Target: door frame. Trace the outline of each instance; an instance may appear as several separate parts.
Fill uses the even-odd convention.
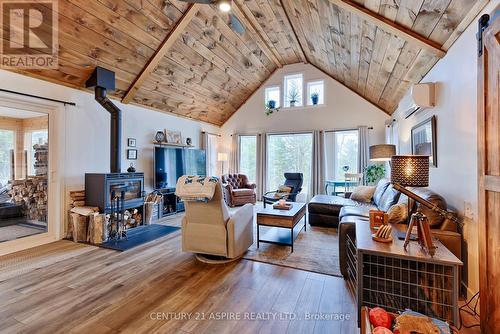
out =
[[[44,101],[34,98],[22,96],[6,92],[0,92],[0,107],[4,107],[47,114],[49,118],[49,159],[48,182],[48,212],[47,223],[48,231],[44,233],[4,242],[0,243],[0,256],[22,250],[56,241],[62,239],[65,206],[64,204],[65,184],[64,177],[65,151],[66,147],[65,140],[66,135],[65,118],[65,106],[59,103]]]

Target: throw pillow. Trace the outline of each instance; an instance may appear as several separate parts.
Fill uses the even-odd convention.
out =
[[[282,185],[281,187],[280,185],[277,191],[274,196],[275,199],[279,199],[283,197],[283,196],[287,196],[284,198],[286,199],[292,190],[292,188],[287,186]]]
[[[359,186],[355,188],[354,189],[350,197],[350,199],[360,202],[368,203],[372,201],[371,200],[375,191],[376,187],[374,186]]]
[[[399,223],[406,221],[408,215],[407,212],[407,204],[405,203],[401,203],[391,206],[387,213],[388,215],[388,222],[396,224]]]

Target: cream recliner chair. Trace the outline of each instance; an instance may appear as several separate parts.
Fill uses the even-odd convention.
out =
[[[185,206],[186,213],[182,222],[182,250],[188,252],[222,256],[228,258],[236,258],[244,254],[253,243],[253,204],[246,204],[231,216],[223,197],[221,182],[218,182],[213,198],[209,202],[186,201]]]

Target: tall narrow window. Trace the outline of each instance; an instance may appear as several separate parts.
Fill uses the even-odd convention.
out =
[[[35,130],[37,131],[27,132],[26,134],[25,141],[26,149],[28,153],[27,157],[28,171],[29,176],[35,176],[36,174],[35,168],[36,158],[35,153],[36,151],[40,152],[47,149],[48,139],[48,130]],[[46,172],[39,168],[37,172],[42,174]]]
[[[12,163],[13,165],[12,157],[12,153],[14,149],[14,131],[8,130],[4,130],[0,129],[0,194],[2,193],[2,189],[6,188],[8,181],[13,179],[12,170]]]
[[[251,182],[256,182],[257,174],[257,136],[253,135],[244,135],[239,137],[239,158],[240,172],[248,177]]]
[[[272,86],[274,87],[269,87],[265,88],[265,104],[268,105],[268,102],[272,100],[273,101],[275,101],[275,106],[276,108],[280,107],[280,87],[278,86]]]
[[[310,82],[307,83],[307,105],[314,105],[318,104],[320,105],[324,104],[324,82],[325,81],[321,80],[320,81],[316,81]]]
[[[338,131],[334,132],[334,152],[333,161],[334,171],[333,171],[335,179],[342,180],[345,178],[345,173],[358,173],[358,163],[359,159],[358,146],[358,130],[348,130],[344,131]]]
[[[312,157],[312,133],[302,133],[298,134],[276,134],[268,135],[267,146],[267,191],[274,191],[285,182],[284,172],[298,172],[303,173],[304,180],[302,194],[298,196],[298,200],[306,200],[310,189]]]
[[[295,74],[293,75],[288,75],[284,77],[284,107],[294,107],[303,105],[303,74]]]

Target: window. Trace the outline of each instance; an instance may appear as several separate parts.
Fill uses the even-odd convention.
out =
[[[241,173],[246,175],[252,183],[257,181],[257,172],[256,174],[257,166],[257,136],[253,135],[239,136],[239,161],[240,169]]]
[[[312,95],[316,93],[318,95],[317,100],[318,98],[317,104],[321,105],[324,104],[324,82],[325,81],[321,80],[320,81],[316,81],[310,82],[307,83],[307,105],[313,105],[316,103],[313,103]]]
[[[333,163],[334,169],[333,173],[336,180],[344,180],[346,172],[351,173],[358,173],[358,161],[359,157],[358,152],[358,130],[350,130],[346,131],[338,131],[334,132],[334,141],[333,146],[334,150]]]
[[[275,86],[273,87],[269,87],[265,88],[265,105],[267,105],[269,100],[274,100],[276,104],[275,105],[276,108],[280,107],[280,88],[279,86]]]
[[[312,133],[302,133],[300,134],[276,134],[268,135],[267,146],[267,191],[274,191],[285,182],[284,175],[285,172],[299,172],[303,173],[304,179],[302,195],[298,196],[298,200],[306,200],[310,188],[312,155]]]
[[[284,106],[286,107],[303,106],[303,78],[302,74],[295,74],[293,75],[288,75],[284,77]]]
[[[0,191],[8,182],[8,181],[13,179],[12,170],[12,150],[14,150],[14,131],[0,129]]]

